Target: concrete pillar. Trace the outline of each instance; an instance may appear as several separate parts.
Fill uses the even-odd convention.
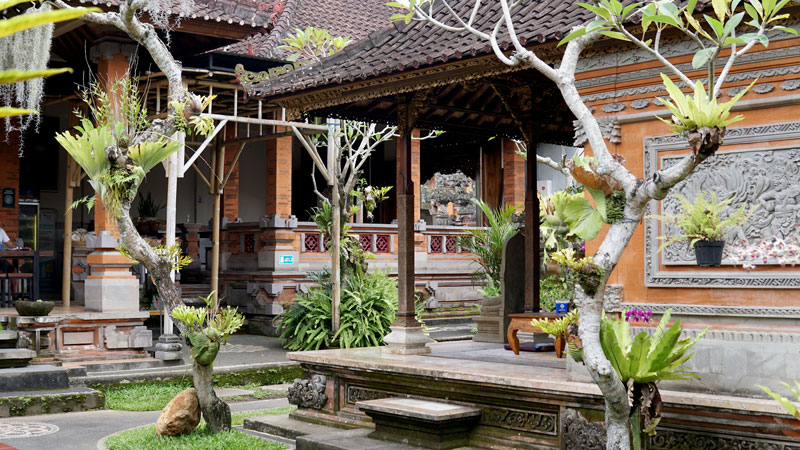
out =
[[[86,257],[90,272],[85,281],[85,307],[87,311],[108,312],[127,312],[139,310],[139,280],[130,273],[131,261],[115,250],[119,243],[119,235],[114,217],[108,213],[99,196],[97,196],[94,209],[94,236],[87,237],[87,246],[94,250]],[[112,102],[112,110],[120,121],[122,116],[112,91],[113,84],[127,75],[129,65],[127,57],[123,54],[110,52],[121,47],[106,46],[91,52],[97,57],[98,69],[97,77]]]
[[[517,153],[517,146],[515,142],[509,139],[503,139],[503,168],[503,178],[502,195],[504,205],[523,205],[525,201],[525,160],[523,156]]]

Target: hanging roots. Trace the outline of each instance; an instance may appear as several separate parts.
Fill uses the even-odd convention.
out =
[[[54,24],[46,24],[14,33],[0,39],[0,70],[16,69],[26,71],[38,71],[46,69],[49,61],[52,38],[54,28]],[[10,84],[0,85],[0,104],[7,106],[14,106],[26,109],[39,110],[44,92],[44,78],[37,77],[28,80]],[[37,131],[41,116],[33,114],[19,117],[7,117],[5,121],[6,141],[12,131],[20,131],[20,143],[19,150],[21,158],[23,150],[22,135],[32,124]],[[48,11],[52,8],[47,4],[43,4],[39,7],[32,6],[23,14],[27,14]]]

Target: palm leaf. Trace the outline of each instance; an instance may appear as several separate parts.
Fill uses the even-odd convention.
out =
[[[78,7],[72,8],[33,13],[34,14],[22,14],[8,19],[0,20],[0,37],[4,37],[14,33],[41,25],[66,21],[78,18],[90,12],[101,12],[100,8],[89,8]]]

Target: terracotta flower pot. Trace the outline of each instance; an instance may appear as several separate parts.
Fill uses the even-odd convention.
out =
[[[54,309],[54,302],[50,301],[37,301],[17,300],[14,304],[16,311],[22,316],[46,316]]]

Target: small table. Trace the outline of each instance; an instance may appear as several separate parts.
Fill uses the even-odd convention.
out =
[[[22,260],[32,260],[32,280],[31,293],[32,295],[31,300],[36,301],[39,297],[39,262],[40,252],[37,250],[0,250],[0,259],[9,259],[13,260],[17,259]],[[50,254],[51,256],[53,252],[45,252]]]
[[[561,318],[554,313],[529,313],[509,314],[510,322],[507,331],[507,337],[512,350],[517,355],[519,355],[519,340],[517,336],[518,331],[533,332],[544,332],[539,328],[534,326],[530,323],[534,319],[547,319],[549,322]],[[560,357],[563,347],[562,339],[556,336],[555,346],[557,357]]]

